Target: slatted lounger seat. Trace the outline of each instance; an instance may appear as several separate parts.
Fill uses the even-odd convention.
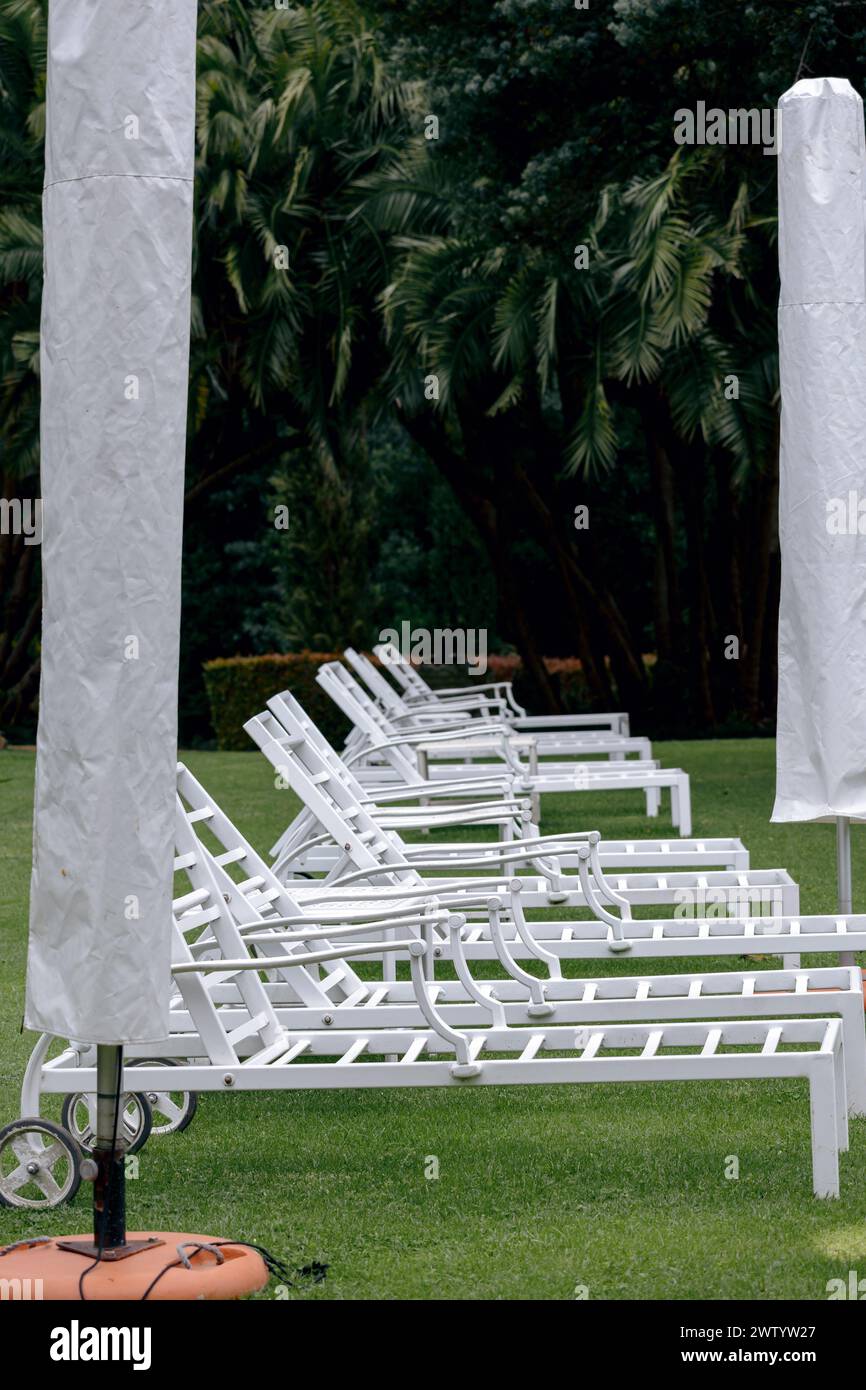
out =
[[[362,1032],[282,1028],[268,1045],[246,1055],[229,1043],[217,1063],[185,1061],[172,1070],[172,1086],[186,1090],[278,1091],[440,1086],[463,1087],[539,1084],[586,1084],[803,1078],[809,1082],[813,1192],[820,1197],[839,1196],[839,1154],[848,1148],[844,1061],[841,1026],[837,1018],[756,1022],[599,1025],[565,1028],[464,1030],[458,1046],[438,1028]],[[93,1092],[96,1083],[94,1066],[84,1066],[72,1047],[42,1067],[41,1086],[44,1093]],[[123,1088],[158,1091],[165,1083],[165,1072],[158,1066],[125,1068]]]

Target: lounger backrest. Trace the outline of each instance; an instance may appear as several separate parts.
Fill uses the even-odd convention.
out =
[[[355,800],[363,800],[365,795],[363,788],[337,752],[306,713],[290,691],[286,690],[268,700],[268,709],[286,728],[288,713],[304,731],[306,738],[310,740],[337,777],[341,779]],[[275,855],[281,855],[284,851],[302,844],[308,840],[318,822],[308,809],[304,808],[285,830],[271,851]],[[363,743],[363,737],[356,730],[352,730],[360,747]]]
[[[289,690],[285,690],[268,700],[267,707],[285,729],[291,724],[302,730],[305,738],[311,743],[334,774],[344,785],[351,797],[356,800],[365,796],[364,789],[352,771]]]
[[[350,862],[360,869],[396,865],[393,872],[375,877],[375,883],[398,882],[423,886],[420,876],[413,870],[403,868],[403,842],[395,832],[382,830],[352,792],[348,781],[338,776],[286,705],[279,720],[269,708],[247,722],[244,728],[322,827],[343,850],[345,858],[331,874],[337,877]]]
[[[199,934],[206,933],[208,954],[231,961],[248,957],[248,950],[230,909],[218,887],[211,867],[192,828],[195,822],[181,798],[176,796],[175,838],[176,867],[184,873],[190,884],[191,892],[175,900],[175,963],[190,959]],[[246,970],[233,973],[228,970],[225,979],[231,983],[256,1026],[245,1035],[245,1045],[250,1052],[273,1045],[282,1037],[282,1029],[257,971]],[[225,1028],[218,1019],[203,979],[195,975],[177,976],[179,986],[195,1025],[203,1035],[208,1032],[208,1053],[212,1058],[214,1049],[225,1051],[229,1041]],[[210,975],[211,984],[220,978]]]
[[[401,695],[393,688],[367,656],[348,647],[344,653],[345,659],[367,687],[382,709],[387,713],[399,716],[408,712],[406,704]]]
[[[382,643],[374,646],[374,653],[393,673],[395,678],[409,695],[428,699],[435,698],[435,693],[411,662],[407,660],[397,646],[392,643]]]
[[[309,916],[293,897],[289,887],[280,883],[272,871],[184,764],[178,764],[177,784],[180,811],[187,826],[187,847],[194,840],[203,865],[207,866],[220,902],[226,905],[236,923],[267,925],[273,918],[307,921]],[[324,993],[315,972],[294,966],[285,975],[286,980],[301,1002],[315,1007],[334,1002],[333,995]],[[341,993],[364,992],[365,985],[347,962],[341,961]],[[201,831],[205,827],[223,849],[215,850],[202,839]],[[278,948],[300,954],[309,947],[302,943],[296,946]],[[228,871],[228,866],[237,866],[244,877],[236,881]],[[324,942],[318,940],[316,948],[321,949]]]
[[[399,735],[401,731],[378,706],[371,696],[367,694],[347,669],[339,661],[322,664],[317,673],[316,680],[372,746]],[[417,784],[423,781],[415,762],[402,748],[384,746],[380,753],[404,782]]]

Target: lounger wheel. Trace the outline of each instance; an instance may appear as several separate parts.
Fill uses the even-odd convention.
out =
[[[151,1091],[146,1093],[152,1114],[151,1136],[161,1136],[184,1131],[191,1122],[196,1112],[198,1101],[197,1092],[167,1091]],[[180,1064],[175,1059],[136,1059],[126,1064],[130,1067],[176,1066]]]
[[[73,1136],[59,1125],[40,1118],[13,1121],[0,1130],[0,1206],[33,1209],[49,1209],[71,1200],[80,1187],[82,1153]]]
[[[122,1141],[127,1154],[134,1154],[142,1148],[150,1135],[153,1121],[151,1106],[146,1095],[142,1093],[126,1093],[121,1096],[121,1118],[118,1128],[118,1139]],[[92,1151],[95,1138],[96,1116],[96,1096],[88,1093],[71,1093],[64,1098],[61,1113],[62,1124],[86,1155]]]

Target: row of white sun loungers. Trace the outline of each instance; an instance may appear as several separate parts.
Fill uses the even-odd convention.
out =
[[[866,1114],[866,1043],[861,972],[832,958],[866,948],[866,916],[800,916],[798,886],[784,869],[752,870],[746,848],[737,839],[606,840],[593,829],[549,836],[540,834],[534,800],[570,777],[594,738],[611,765],[654,771],[644,740],[631,741],[624,716],[612,715],[605,731],[560,723],[531,730],[504,684],[486,691],[445,693],[432,702],[404,669],[405,712],[395,735],[382,725],[374,680],[359,701],[349,672],[323,671],[322,683],[356,720],[345,759],[327,742],[288,691],[274,697],[245,727],[273,767],[277,796],[291,789],[300,805],[266,861],[185,766],[178,767],[171,1029],[161,1043],[128,1049],[124,1085],[134,1093],[162,1092],[170,1062],[172,1091],[445,1086],[799,1078],[808,1081],[814,1192],[825,1197],[839,1193],[839,1153],[847,1147],[847,1117]],[[22,1114],[37,1115],[43,1094],[94,1093],[94,1051],[71,1041],[56,1056],[43,1038],[32,1055],[23,1087]],[[564,962],[674,958],[754,956],[783,956],[774,967],[573,978]],[[467,738],[468,756],[453,730],[465,718],[491,727]],[[417,840],[418,832],[467,832],[499,838]],[[444,735],[426,763],[416,757],[432,726]],[[805,952],[830,954],[826,965],[798,968]],[[529,758],[521,740],[552,739]]]

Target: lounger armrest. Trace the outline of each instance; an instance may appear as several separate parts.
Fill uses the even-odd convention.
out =
[[[615,732],[610,726],[610,721],[623,717],[614,712],[603,716],[585,715],[549,715],[521,716],[514,720],[514,727],[525,732],[542,732],[546,729],[582,729]],[[600,727],[601,719],[607,722]]]
[[[366,802],[385,808],[389,805],[421,796],[432,799],[443,797],[467,790],[477,791],[480,797],[489,796],[496,792],[511,792],[512,779],[511,774],[486,777],[430,781],[409,785],[373,787],[367,788]]]
[[[500,693],[511,688],[511,682],[494,682],[484,684],[445,688],[447,687],[435,688],[434,693],[436,697],[445,696],[463,696],[483,693],[489,691]]]
[[[500,708],[503,702],[486,700],[483,696],[476,699],[465,699],[449,701],[443,706],[443,702],[427,702],[414,704],[403,713],[394,714],[390,717],[395,721],[420,718],[428,716],[444,720],[453,715],[493,709],[495,705]]]
[[[429,732],[401,733],[388,738],[369,742],[362,748],[345,758],[346,765],[350,766],[359,759],[387,748],[434,744],[434,743],[459,744],[467,741],[478,742],[482,735],[471,733],[465,729],[459,730],[438,728]],[[497,743],[501,749],[502,743],[513,731],[492,726],[483,728],[483,736],[490,739],[491,745]]]

